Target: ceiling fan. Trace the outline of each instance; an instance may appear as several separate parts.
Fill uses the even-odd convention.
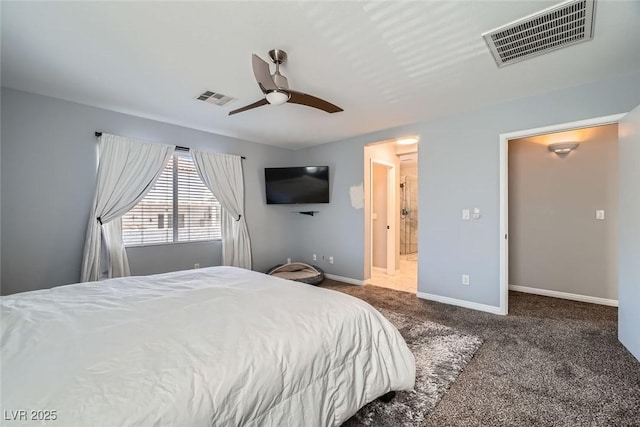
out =
[[[269,50],[269,55],[272,61],[276,66],[275,74],[271,75],[269,64],[256,55],[252,54],[252,64],[254,75],[259,86],[265,96],[265,98],[230,112],[229,115],[235,114],[266,105],[280,105],[287,102],[306,106],[322,110],[329,113],[334,113],[343,111],[343,109],[326,101],[308,94],[291,90],[288,84],[287,78],[280,73],[279,66],[287,60],[287,54],[285,51],[278,49]]]

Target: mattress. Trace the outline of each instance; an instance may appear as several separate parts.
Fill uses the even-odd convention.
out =
[[[233,267],[216,267],[150,276],[122,278],[65,286],[1,297],[2,409],[5,421],[11,425],[124,426],[339,426],[363,405],[391,390],[412,390],[415,376],[415,360],[395,327],[367,303],[347,295]]]

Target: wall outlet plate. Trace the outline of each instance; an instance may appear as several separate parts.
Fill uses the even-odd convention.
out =
[[[463,274],[462,277],[462,284],[465,285],[470,285],[470,276],[465,274]]]

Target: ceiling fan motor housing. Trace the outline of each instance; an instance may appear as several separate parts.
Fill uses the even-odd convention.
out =
[[[276,86],[281,89],[289,89],[288,81],[287,78],[278,72],[272,75],[273,80]]]
[[[269,51],[269,55],[272,61],[276,64],[280,64],[286,61],[287,57],[287,53],[283,50],[279,49],[273,49]]]

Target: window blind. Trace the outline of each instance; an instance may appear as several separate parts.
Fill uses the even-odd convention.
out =
[[[221,206],[199,177],[189,152],[176,151],[167,164],[155,185],[138,204],[122,218],[123,232],[123,241],[125,246],[146,245],[166,243],[221,239]]]
[[[221,239],[221,207],[219,203],[204,184],[197,173],[193,160],[188,153],[180,152],[176,154],[178,171],[177,198],[178,222],[177,226],[178,234],[178,241],[189,241]]]

